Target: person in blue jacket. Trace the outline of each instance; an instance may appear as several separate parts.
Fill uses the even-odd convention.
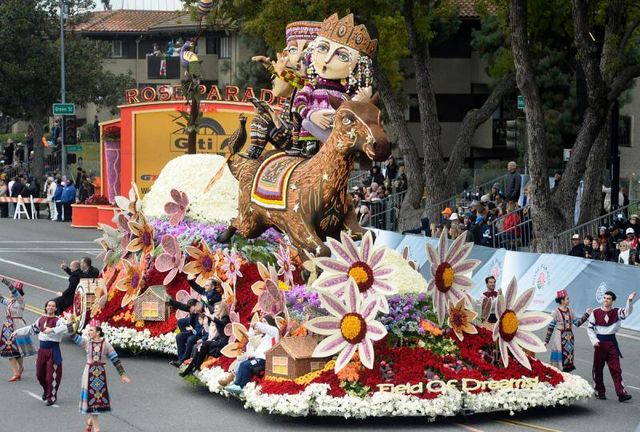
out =
[[[63,208],[63,221],[71,221],[72,211],[71,204],[75,203],[76,199],[76,189],[74,185],[73,180],[69,179],[67,183],[62,192],[61,200]]]

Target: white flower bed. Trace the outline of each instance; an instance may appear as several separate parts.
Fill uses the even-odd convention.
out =
[[[282,415],[299,416],[315,415],[320,416],[337,416],[347,418],[414,416],[426,417],[429,422],[440,416],[450,417],[460,414],[479,413],[497,411],[509,411],[512,416],[514,412],[536,407],[551,407],[559,405],[568,405],[593,396],[593,390],[589,383],[579,376],[563,373],[565,381],[554,388],[549,383],[541,383],[536,389],[502,389],[487,393],[473,394],[454,389],[448,388],[436,399],[421,399],[415,396],[385,392],[377,392],[366,398],[347,396],[338,398],[328,395],[329,385],[316,383],[308,385],[303,392],[293,395],[274,395],[261,393],[260,386],[253,382],[248,384],[241,396],[245,401],[245,408],[250,408],[256,411]],[[195,374],[213,393],[226,393],[217,382],[226,374],[219,366]]]
[[[226,160],[223,156],[204,154],[184,155],[169,161],[162,170],[149,192],[145,196],[142,202],[143,210],[146,216],[156,218],[164,216],[164,204],[171,200],[170,190],[174,188],[187,193],[189,199],[188,218],[201,222],[210,223],[227,223],[237,215],[238,191],[238,182],[225,165],[223,175],[207,193],[205,189],[211,178],[215,175]]]
[[[175,333],[167,333],[153,338],[148,330],[139,331],[132,328],[126,328],[112,327],[103,322],[102,327],[106,339],[111,343],[114,348],[126,349],[135,352],[146,352],[168,354],[177,355],[177,350],[175,340]]]

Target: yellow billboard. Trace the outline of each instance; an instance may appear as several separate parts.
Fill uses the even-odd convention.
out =
[[[143,195],[147,193],[165,165],[170,160],[186,153],[187,149],[187,135],[183,133],[174,120],[178,113],[173,109],[140,111],[133,114],[133,136],[134,140],[133,177]],[[197,153],[218,154],[228,156],[230,149],[228,143],[230,136],[240,127],[239,116],[240,112],[236,110],[219,110],[212,112],[204,112],[197,136]],[[252,113],[244,112],[247,117],[247,138],[249,135],[249,126],[251,121]],[[193,173],[193,175],[201,175],[204,173]]]

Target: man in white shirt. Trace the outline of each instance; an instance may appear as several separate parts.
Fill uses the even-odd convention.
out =
[[[63,337],[67,332],[67,322],[62,318],[55,315],[57,306],[55,301],[49,300],[45,307],[45,314],[39,318],[36,322],[31,325],[18,329],[13,334],[15,335],[24,336],[37,334],[40,344],[36,361],[36,376],[43,389],[42,401],[46,401],[46,406],[51,406],[56,402],[58,389],[60,385],[62,377],[62,358],[60,348],[60,343]]]
[[[611,307],[616,299],[615,292],[608,291],[603,295],[602,306],[593,310],[588,319],[588,335],[591,342],[594,347],[593,374],[596,392],[599,399],[606,399],[603,378],[603,371],[605,363],[608,365],[619,401],[624,402],[632,398],[624,389],[620,364],[621,354],[616,337],[616,333],[620,327],[621,321],[625,319],[631,314],[633,309],[632,304],[637,293],[632,292],[628,298],[624,309]]]
[[[53,199],[57,186],[56,182],[54,181],[53,177],[49,176],[47,180],[45,188],[46,194],[46,198],[48,203],[49,209],[50,219],[54,221],[57,219],[57,212],[55,202]]]

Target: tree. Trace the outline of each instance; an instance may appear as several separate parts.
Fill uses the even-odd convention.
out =
[[[59,18],[54,1],[20,0],[7,0],[0,3],[0,38],[5,46],[0,51],[0,111],[14,118],[30,122],[34,129],[34,154],[32,174],[38,177],[43,175],[44,149],[41,144],[43,126],[51,112],[52,104],[60,100]],[[103,106],[114,107],[121,101],[124,88],[132,83],[132,78],[122,75],[115,75],[102,69],[102,60],[109,52],[109,47],[102,43],[81,38],[77,35],[67,34],[65,41],[65,62],[67,99],[82,107],[91,102]],[[83,1],[69,1],[70,20],[83,18],[83,13],[92,2]]]
[[[425,184],[427,190],[426,203],[432,217],[440,213],[436,204],[452,195],[464,160],[468,153],[475,130],[494,113],[503,97],[511,91],[515,84],[514,74],[510,70],[497,79],[492,92],[480,108],[470,110],[463,119],[450,159],[445,163],[441,146],[438,112],[432,80],[430,46],[448,38],[458,27],[459,2],[451,0],[333,0],[318,2],[310,2],[303,0],[237,0],[218,3],[220,11],[240,23],[244,31],[261,37],[277,50],[284,46],[284,30],[287,23],[301,19],[322,20],[337,11],[342,15],[355,12],[358,21],[364,22],[371,31],[379,36],[379,50],[374,72],[375,84],[380,93],[386,113],[386,122],[402,154],[408,179],[408,190],[402,208],[400,223],[401,229],[416,228],[421,211],[422,195]],[[404,117],[405,99],[398,93],[407,72],[400,66],[402,59],[411,59],[417,84],[418,104],[420,113],[421,139],[417,142],[412,138]],[[423,150],[424,162],[420,166],[418,146]],[[193,6],[194,0],[186,0],[185,4]]]
[[[575,205],[578,186],[585,172],[593,176],[586,181],[593,183],[594,167],[601,166],[593,162],[603,159],[607,118],[612,105],[635,77],[640,76],[640,63],[635,55],[629,55],[636,40],[640,17],[632,2],[623,0],[599,1],[571,0],[571,10],[573,25],[571,30],[577,61],[584,72],[587,96],[587,105],[574,142],[572,154],[558,188],[552,194],[547,183],[546,122],[543,113],[543,103],[535,70],[536,59],[532,47],[537,41],[530,33],[529,17],[531,13],[531,6],[524,0],[510,0],[510,27],[513,57],[516,69],[517,85],[524,98],[526,116],[528,123],[528,151],[529,167],[532,179],[531,197],[532,211],[536,222],[534,228],[538,241],[537,250],[548,251],[552,250],[553,236],[573,226],[573,210]],[[604,31],[599,51],[594,35],[598,27]],[[593,191],[593,186],[587,183],[587,188]],[[586,165],[591,160],[591,167]]]

